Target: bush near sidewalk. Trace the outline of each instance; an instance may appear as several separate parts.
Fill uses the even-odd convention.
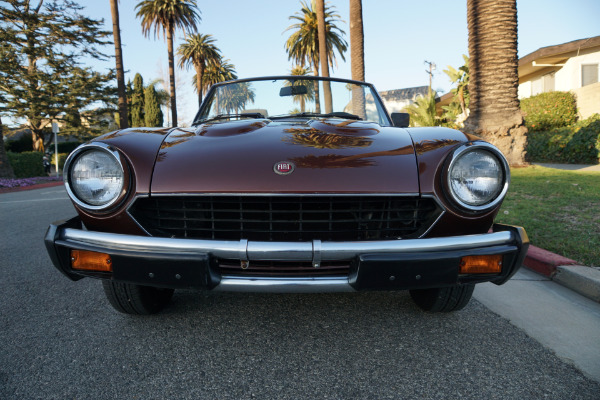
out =
[[[570,92],[563,92],[556,91],[543,93],[527,98],[521,100],[520,105],[529,132],[549,130],[567,126],[574,124],[577,120],[577,112],[576,99],[574,94]]]
[[[550,162],[565,163],[588,164],[597,164],[600,159],[600,114],[596,114],[585,120],[580,121],[570,126],[541,131],[530,131],[528,135],[527,160],[533,162]]]

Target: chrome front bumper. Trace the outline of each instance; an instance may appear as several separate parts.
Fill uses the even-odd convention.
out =
[[[503,253],[511,255],[512,265],[506,268],[500,276],[472,277],[462,277],[459,281],[493,281],[500,284],[509,279],[520,266],[527,250],[528,240],[524,228],[500,225],[494,225],[494,232],[482,234],[448,237],[398,240],[343,242],[323,242],[319,240],[308,242],[258,242],[245,240],[229,241],[161,238],[97,232],[82,230],[78,218],[67,221],[57,222],[49,227],[46,237],[48,251],[56,267],[72,279],[76,280],[87,275],[105,278],[110,277],[71,270],[67,252],[71,249],[97,251],[136,260],[168,259],[189,261],[197,257],[205,262],[216,259],[239,260],[243,262],[263,261],[310,262],[316,269],[325,261],[343,261],[354,262],[359,268],[374,269],[376,264],[395,263],[393,269],[401,272],[403,266],[417,261],[432,260],[428,264],[464,255]],[[210,275],[215,283],[210,289],[230,291],[273,292],[317,292],[352,291],[362,287],[357,282],[361,273],[349,277],[297,278],[273,277],[273,278],[221,276],[213,271]],[[153,284],[143,279],[140,284]],[[446,278],[442,284],[449,284]],[[167,283],[157,282],[159,286]]]

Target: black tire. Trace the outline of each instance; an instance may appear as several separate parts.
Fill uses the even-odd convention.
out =
[[[409,291],[412,298],[418,307],[426,311],[435,312],[449,312],[461,310],[468,304],[472,296],[475,284],[464,284],[450,287],[427,289],[417,289]]]
[[[174,293],[174,289],[165,289],[124,283],[120,283],[107,280],[102,280],[103,286],[106,296],[113,308],[122,313],[137,315],[148,315],[157,313],[163,309],[170,301]]]

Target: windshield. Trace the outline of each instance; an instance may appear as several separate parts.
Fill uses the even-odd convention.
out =
[[[385,126],[390,125],[389,120],[379,99],[374,93],[370,85],[332,80],[309,79],[299,76],[293,77],[233,82],[217,86],[210,91],[195,122],[197,123],[209,120],[249,118],[268,118],[273,120],[292,118],[333,117],[369,121]]]

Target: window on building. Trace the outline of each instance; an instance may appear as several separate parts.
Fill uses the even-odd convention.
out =
[[[543,76],[532,81],[531,91],[531,95],[533,96],[541,93],[553,91],[555,90],[555,73],[550,73]]]
[[[582,86],[590,85],[591,84],[596,83],[599,81],[598,74],[598,64],[584,64],[586,65],[582,65]]]
[[[543,76],[544,84],[544,92],[556,91],[555,90],[555,76],[554,72]]]

